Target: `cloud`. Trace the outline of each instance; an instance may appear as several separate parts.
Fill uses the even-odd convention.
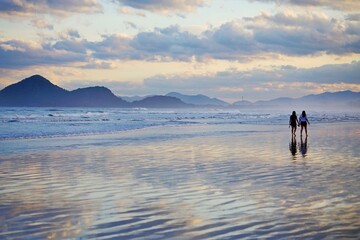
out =
[[[126,60],[133,59],[141,59],[141,57],[136,55],[138,54],[130,48],[129,41],[131,40],[128,36],[122,35],[113,34],[113,35],[104,36],[102,41],[96,42],[88,42],[86,45],[87,48],[92,51],[92,56],[96,59],[108,60],[115,59],[122,59]]]
[[[201,50],[203,47],[203,41],[206,41],[206,39],[203,40],[196,36],[188,32],[183,32],[176,26],[172,26],[170,27],[161,29],[157,28],[152,32],[143,32],[136,35],[129,43],[132,48],[137,51],[139,55],[142,55],[144,59],[149,60],[159,60],[163,61],[172,60],[187,61],[191,60],[192,56],[197,54],[201,56]]]
[[[113,80],[106,79],[98,80],[93,80],[79,79],[77,80],[71,80],[63,81],[61,85],[61,87],[62,87],[69,90],[73,90],[79,88],[83,88],[91,86],[103,86],[109,88],[114,94],[119,96],[136,95],[145,95],[149,94],[148,90],[145,89],[143,85],[140,84],[142,83],[137,83],[125,81]]]
[[[45,19],[41,18],[34,18],[36,19],[32,19],[31,21],[34,26],[38,28],[43,29],[53,30],[54,28],[52,24],[48,23]]]
[[[271,3],[275,3],[279,5],[293,5],[303,7],[320,7],[329,8],[342,11],[351,12],[355,12],[360,10],[360,5],[358,1],[354,0],[249,0],[252,2],[260,2]]]
[[[0,15],[15,16],[27,16],[43,14],[53,14],[61,16],[66,16],[72,13],[97,13],[102,12],[102,7],[100,3],[96,0],[80,0],[76,1],[68,0],[57,1],[51,0],[43,0],[39,1],[27,0],[3,0],[1,2]]]
[[[117,0],[117,2],[125,6],[128,6],[136,9],[149,10],[147,11],[158,12],[168,14],[173,12],[178,13],[192,12],[197,11],[195,10],[199,7],[205,6],[206,0],[145,0],[147,1],[141,0]]]
[[[112,69],[116,68],[116,64],[112,62],[96,61],[93,60],[86,64],[82,66],[81,67],[81,68],[86,69]]]
[[[59,60],[51,59],[46,64],[76,61],[92,59],[103,61],[117,61],[140,60],[158,62],[177,61],[190,62],[194,61],[203,62],[214,59],[233,61],[253,61],[257,59],[269,59],[280,55],[301,57],[305,56],[330,54],[340,56],[360,53],[360,22],[356,19],[348,20],[331,18],[324,14],[318,13],[298,13],[290,11],[285,11],[274,14],[264,13],[255,17],[236,20],[225,23],[217,27],[211,27],[200,34],[196,34],[186,31],[175,25],[164,28],[156,28],[152,31],[140,32],[134,36],[119,34],[103,35],[100,41],[90,41],[82,39],[78,31],[71,29],[63,32],[58,40],[46,40],[36,48],[31,47],[22,41],[1,41],[1,54],[7,59],[14,54],[22,65],[11,59],[7,63],[0,64],[0,67],[19,67],[46,63],[47,58],[53,56],[59,56]],[[44,56],[45,60],[38,59],[31,64],[30,56]],[[103,64],[97,64],[97,68]],[[18,57],[23,55],[24,59]]]
[[[81,41],[70,39],[62,39],[64,40],[60,40],[53,44],[49,43],[43,44],[43,48],[44,50],[53,51],[63,50],[69,53],[83,54],[85,55],[87,50],[83,41]]]
[[[39,65],[54,65],[70,63],[75,62],[81,62],[86,61],[87,57],[82,53],[71,51],[66,50],[65,45],[61,47],[54,45],[55,46],[47,45],[47,46],[35,44],[31,42],[28,42],[16,40],[11,40],[9,41],[0,41],[0,59],[3,59],[0,62],[0,68],[20,68]]]
[[[122,7],[118,9],[118,13],[125,15],[135,15],[143,17],[146,17],[146,15],[143,11],[139,11],[133,10],[129,8],[125,7]]]
[[[350,23],[343,20],[331,18],[323,14],[310,13],[301,14],[288,11],[271,15],[263,14],[251,19],[247,19],[248,23],[247,28],[253,32],[255,41],[262,45],[263,50],[289,55],[308,55],[325,53],[332,54],[337,54],[358,53],[360,49],[351,45],[360,41],[360,35],[353,35],[347,34],[347,30],[351,27]]]
[[[124,23],[127,27],[128,28],[133,29],[137,29],[138,28],[136,24],[132,22],[128,21],[125,21]]]
[[[278,54],[293,56],[321,55],[328,54],[343,55],[360,53],[360,30],[358,21],[349,21],[331,18],[324,14],[308,13],[297,13],[289,11],[285,11],[272,15],[264,14],[251,18],[246,18],[225,23],[218,27],[209,29],[200,34],[194,34],[190,32],[181,30],[178,26],[172,26],[165,28],[156,28],[152,31],[138,33],[133,37],[125,37],[117,35],[104,36],[103,40],[95,43],[91,46],[94,57],[104,59],[116,59],[127,60],[131,59],[151,61],[191,61],[195,60],[202,61],[210,59],[220,59],[234,61],[246,61],[272,56]]]
[[[67,31],[68,36],[74,38],[80,38],[80,35],[78,31],[73,29],[71,29]]]

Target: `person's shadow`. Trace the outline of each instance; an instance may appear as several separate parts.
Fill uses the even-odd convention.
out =
[[[308,149],[307,135],[303,141],[302,135],[301,137],[301,141],[299,149],[303,157],[306,157]]]
[[[289,144],[289,149],[294,159],[296,158],[297,150],[297,146],[296,137],[294,136],[292,136],[292,138]]]

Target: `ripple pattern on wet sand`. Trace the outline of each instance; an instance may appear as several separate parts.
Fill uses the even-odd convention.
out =
[[[323,157],[329,146],[309,139],[309,152],[305,157],[299,154],[294,159],[289,152],[287,138],[280,136],[274,139],[264,133],[264,136],[239,136],[233,135],[192,138],[144,144],[140,146],[117,146],[86,149],[9,155],[0,159],[0,239],[329,239],[358,239],[360,230],[360,157],[354,149],[360,141],[355,138],[344,149],[345,153],[337,153]]]

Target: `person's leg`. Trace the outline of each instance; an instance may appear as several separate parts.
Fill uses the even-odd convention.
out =
[[[307,125],[305,125],[305,130],[306,136],[308,136],[307,129]]]

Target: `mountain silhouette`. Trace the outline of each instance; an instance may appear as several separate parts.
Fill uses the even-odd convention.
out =
[[[154,96],[130,103],[115,95],[108,88],[99,86],[93,87],[81,88],[71,91],[66,90],[55,85],[45,78],[39,75],[34,75],[30,77],[9,86],[0,91],[0,106],[17,107],[122,107],[120,108],[137,107],[162,108],[167,107],[171,108],[180,107],[191,107],[191,105],[187,104],[176,98],[163,96]]]
[[[220,100],[216,98],[211,98],[207,96],[199,94],[200,95],[184,95],[180,93],[175,92],[171,92],[165,95],[168,96],[174,97],[179,99],[185,103],[196,105],[205,106],[229,106],[229,103],[227,103],[224,101]]]
[[[27,107],[106,107],[128,107],[129,103],[116,96],[108,89],[104,87],[92,87],[79,89],[72,91],[68,91],[53,84],[45,78],[39,75],[34,75],[30,77],[9,86],[0,91],[0,106]]]
[[[123,108],[134,107],[157,108],[178,108],[215,106],[228,107],[227,103],[215,98],[210,98],[204,95],[185,95],[175,92],[168,93],[165,97],[158,95],[145,97],[140,100],[129,102],[113,94],[110,89],[101,86],[81,88],[71,91],[67,90],[55,85],[45,78],[39,75],[34,75],[19,82],[6,87],[0,91],[0,106],[15,107],[119,107]],[[231,106],[235,107],[257,108],[260,107],[295,107],[300,106],[305,108],[310,107],[343,107],[360,108],[360,92],[343,91],[331,93],[327,92],[320,94],[309,95],[299,98],[279,98],[267,101],[258,101],[253,103],[246,101],[238,101]]]
[[[47,106],[61,106],[63,101],[70,95],[68,91],[53,84],[45,78],[39,75],[34,75],[30,77],[9,86],[0,91],[0,106],[36,106],[40,107]]]
[[[96,87],[79,88],[70,92],[70,97],[67,101],[69,105],[73,106],[82,107],[129,107],[131,104],[114,95],[108,88],[96,86]]]
[[[193,105],[185,103],[179,99],[174,97],[157,95],[155,96],[147,97],[144,99],[137,101],[132,102],[132,106],[137,107],[145,107],[147,108],[151,107],[162,108],[169,108],[174,107],[179,108],[194,107]]]
[[[313,94],[309,95],[299,98],[288,98],[284,97],[271,100],[267,101],[258,101],[252,104],[252,106],[279,106],[277,107],[286,106],[290,106],[323,107],[350,107],[354,108],[355,107],[359,108],[358,102],[360,101],[360,92],[344,91],[339,92],[332,92],[334,93],[327,92],[319,94]]]

